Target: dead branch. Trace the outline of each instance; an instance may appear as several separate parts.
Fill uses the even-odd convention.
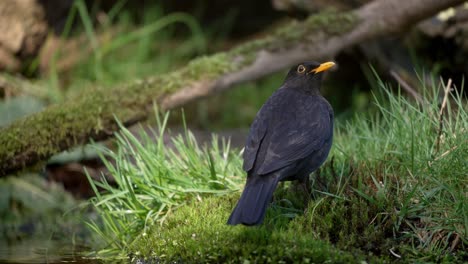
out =
[[[443,101],[441,107],[439,114],[438,121],[439,126],[437,136],[435,150],[437,152],[439,152],[440,143],[442,134],[443,126],[443,114],[446,107],[449,93],[451,89],[452,81],[453,80],[449,79],[446,86],[445,85]]]
[[[424,102],[422,98],[417,91],[410,86],[395,70],[390,70],[390,75],[399,83],[401,87],[415,99],[418,103],[423,104]]]

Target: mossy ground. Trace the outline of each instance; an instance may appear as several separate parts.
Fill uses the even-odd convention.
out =
[[[329,191],[337,193],[338,179],[324,179],[334,173],[333,162],[329,162],[315,177],[313,197],[306,195],[302,186],[292,183],[281,183],[275,194],[274,199],[267,212],[264,224],[258,227],[228,226],[226,222],[239,197],[238,192],[225,196],[212,196],[198,200],[194,200],[171,213],[162,225],[156,224],[149,227],[146,232],[137,238],[129,249],[135,259],[158,260],[163,262],[178,261],[200,263],[210,262],[215,263],[224,262],[241,263],[247,261],[254,263],[365,263],[379,263],[390,262],[398,259],[390,254],[390,250],[401,253],[410,249],[409,245],[399,245],[394,233],[394,227],[398,213],[390,213],[386,210],[392,207],[398,198],[384,200],[380,207],[352,191],[360,184],[356,173],[342,186],[346,199],[322,194]],[[417,256],[406,256],[410,259]]]
[[[221,197],[212,196],[199,201],[194,201],[187,205],[180,208],[160,226],[155,226],[139,238],[132,247],[135,254],[133,258],[158,259],[164,262],[177,261],[196,263],[245,263],[249,261],[253,263],[321,263],[325,262],[336,263],[356,263],[362,261],[382,262],[370,253],[358,250],[346,251],[339,249],[326,240],[326,235],[321,239],[319,233],[314,233],[317,218],[313,216],[316,203],[311,203],[305,215],[297,217],[293,221],[281,208],[269,209],[265,224],[259,227],[231,226],[226,225],[226,221],[238,198],[238,193],[229,196]],[[328,218],[318,221],[332,223]]]
[[[462,252],[448,254],[433,249],[416,250],[408,238],[402,235],[395,227],[399,219],[399,213],[388,209],[394,208],[399,198],[389,196],[381,201],[380,205],[355,193],[359,180],[357,174],[350,179],[344,190],[347,194],[345,199],[322,194],[320,190],[312,197],[306,197],[302,186],[286,183],[281,185],[276,192],[272,204],[268,209],[264,224],[257,227],[228,226],[226,222],[239,197],[239,193],[223,196],[211,196],[193,200],[170,214],[163,223],[148,226],[146,231],[135,240],[128,250],[132,258],[147,261],[203,263],[384,263],[394,262],[412,263],[421,261],[443,263],[461,263],[467,256]],[[318,183],[315,188],[326,189]],[[333,170],[330,162],[326,170]]]

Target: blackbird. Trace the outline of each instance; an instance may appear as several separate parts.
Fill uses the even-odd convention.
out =
[[[332,61],[320,64],[315,62],[305,62],[291,68],[287,75],[283,84],[266,102],[258,112],[254,121],[251,126],[243,154],[243,168],[247,173],[247,181],[242,194],[227,223],[231,225],[241,224],[248,225],[260,225],[263,221],[267,206],[279,181],[304,180],[326,160],[332,144],[333,130],[333,111],[329,103],[320,94],[320,88],[323,72],[335,65]]]

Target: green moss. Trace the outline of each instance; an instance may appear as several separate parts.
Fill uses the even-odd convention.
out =
[[[102,134],[103,130],[111,131],[116,129],[114,115],[124,120],[145,112],[147,106],[151,104],[152,100],[158,96],[159,90],[153,86],[151,90],[143,85],[134,85],[129,87],[121,87],[113,90],[95,89],[86,93],[72,101],[50,107],[39,113],[17,121],[8,127],[0,130],[0,165],[0,172],[14,164],[14,167],[22,167],[29,161],[20,157],[14,159],[18,154],[22,153],[29,156],[42,158],[47,157],[62,150],[63,146],[70,146],[87,142],[87,137],[91,135]]]
[[[111,89],[96,88],[85,93],[71,101],[50,107],[43,111],[15,122],[9,127],[0,130],[0,164],[0,173],[13,162],[17,168],[23,166],[29,161],[20,159],[11,160],[21,153],[42,158],[47,157],[62,150],[63,146],[71,146],[86,142],[88,136],[105,133],[105,131],[114,131],[116,127],[114,116],[124,121],[137,117],[146,116],[154,101],[165,94],[173,92],[180,88],[205,78],[213,78],[233,69],[233,65],[227,62],[225,54],[221,53],[210,57],[204,57],[194,60],[186,67],[163,76],[135,81],[131,84]]]
[[[193,60],[185,67],[162,76],[159,80],[159,84],[162,90],[166,92],[172,92],[182,87],[188,86],[195,82],[205,80],[212,80],[219,76],[240,68],[240,64],[233,63],[227,53],[222,52],[209,56],[203,56]]]
[[[352,29],[358,21],[357,17],[351,12],[337,12],[333,10],[329,9],[322,12],[316,15],[311,16],[304,22],[305,26],[304,27],[310,30],[314,30],[321,31],[334,35],[340,34],[348,31]]]
[[[224,52],[208,57],[202,57],[194,60],[185,67],[168,74],[143,80],[138,80],[128,85],[110,89],[95,88],[68,102],[50,107],[43,111],[15,122],[9,127],[0,130],[0,168],[0,174],[4,173],[7,168],[15,167],[17,168],[25,166],[29,161],[20,157],[14,159],[20,152],[32,157],[46,158],[62,150],[64,146],[70,146],[85,143],[88,136],[105,133],[116,129],[115,117],[125,121],[132,118],[146,116],[154,101],[164,95],[203,79],[210,79],[235,69],[236,65],[230,62]]]
[[[273,52],[285,48],[302,43],[306,43],[309,45],[308,41],[319,41],[318,39],[314,39],[316,35],[324,33],[331,35],[337,35],[349,31],[358,21],[356,17],[351,13],[341,13],[331,10],[327,10],[311,16],[302,22],[292,21],[278,28],[271,34],[261,39],[249,42],[234,49],[230,54],[234,56],[237,55],[241,55],[247,57],[247,61],[251,61],[252,57],[261,49]]]
[[[132,248],[136,258],[155,258],[163,261],[178,260],[196,263],[205,262],[217,263],[222,262],[238,262],[250,261],[254,263],[262,262],[279,263],[320,263],[324,262],[339,263],[354,263],[370,259],[374,262],[380,261],[357,250],[351,252],[338,249],[328,242],[321,239],[322,233],[314,233],[315,228],[311,228],[315,223],[316,217],[300,217],[292,221],[279,210],[270,209],[266,218],[266,223],[259,227],[230,226],[226,225],[227,218],[238,198],[238,194],[227,197],[209,197],[202,201],[196,201],[177,210],[173,215],[169,216],[162,226],[153,226],[148,232],[137,239]]]

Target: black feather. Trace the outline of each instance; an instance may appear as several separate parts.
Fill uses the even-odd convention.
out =
[[[244,190],[239,200],[228,221],[228,224],[233,225],[240,224],[249,225],[259,225],[263,220],[267,206],[272,198],[273,193],[278,183],[278,177],[249,177]]]
[[[228,220],[228,224],[234,224],[256,225],[262,223],[268,205],[279,181],[288,180],[302,179],[318,168],[327,158],[331,146],[333,134],[333,110],[327,101],[321,96],[319,91],[322,73],[309,73],[321,64],[313,62],[303,64],[306,68],[305,72],[301,73],[296,70],[298,66],[292,68],[288,74],[284,83],[267,101],[259,111],[250,129],[243,155],[244,160],[243,169],[248,172],[247,183],[239,201]]]

